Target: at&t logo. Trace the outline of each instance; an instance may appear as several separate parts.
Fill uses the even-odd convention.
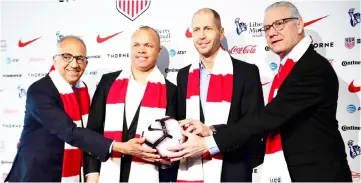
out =
[[[356,112],[356,111],[361,109],[359,106],[358,109],[355,105],[351,104],[349,105],[348,105],[346,109],[348,111],[346,112],[352,113]]]
[[[273,62],[269,65],[269,66],[272,71],[273,71],[277,70],[278,66],[277,63]]]

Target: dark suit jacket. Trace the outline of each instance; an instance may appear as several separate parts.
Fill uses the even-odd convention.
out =
[[[339,87],[337,75],[328,60],[320,55],[310,46],[306,52],[302,57],[295,65],[293,69],[280,87],[277,95],[258,115],[248,116],[242,119],[237,123],[220,128],[214,136],[216,142],[219,148],[222,153],[228,153],[239,147],[244,146],[248,139],[254,135],[266,132],[271,132],[280,129],[282,141],[282,145],[290,172],[292,180],[297,182],[312,181],[320,181],[329,182],[350,180],[351,176],[347,163],[344,144],[340,133],[338,129],[338,122],[336,119],[336,113]],[[303,167],[305,168],[297,168],[297,166]]]
[[[112,141],[90,130],[83,128],[78,128],[69,116],[65,113],[60,96],[55,86],[48,75],[33,83],[30,87],[27,93],[25,117],[24,122],[24,127],[21,136],[19,147],[12,167],[5,181],[16,182],[60,182],[61,180],[63,158],[64,146],[64,142],[82,149],[93,154],[103,161],[107,160],[109,153],[109,149]]]
[[[244,125],[239,120],[259,112],[264,106],[264,102],[262,89],[258,67],[254,65],[232,58],[233,68],[233,91],[231,105],[227,124],[234,124],[238,123],[239,127]],[[221,178],[222,182],[248,182],[252,181],[252,154],[264,153],[264,144],[261,143],[260,136],[249,141],[248,140],[247,149],[239,149],[230,153],[224,154],[222,173]],[[178,111],[179,119],[181,120],[186,118],[186,99],[188,76],[190,65],[189,65],[179,71],[177,76],[178,98]],[[201,108],[200,118],[202,122],[205,122]],[[256,146],[256,149],[251,148]]]
[[[92,130],[98,133],[103,135],[104,131],[104,124],[106,111],[106,100],[110,89],[112,85],[115,80],[119,75],[121,71],[117,71],[112,73],[104,74],[102,77],[93,96],[92,103],[90,110],[87,128]],[[176,86],[172,83],[166,79],[167,96],[167,100],[166,115],[176,118],[177,116],[177,104],[176,106],[177,98],[177,91]],[[100,161],[93,158],[86,154],[84,154],[84,174],[86,175],[93,172],[100,172],[101,165]],[[125,137],[123,134],[123,138],[130,140],[130,139],[135,137],[135,135],[137,124],[137,120],[135,121],[133,120],[128,129],[124,134],[128,133]],[[127,163],[128,166],[122,166],[122,172],[121,177],[127,179],[123,181],[127,182],[130,169],[130,165]],[[162,169],[160,169],[160,181],[168,181],[167,175],[162,174]],[[137,119],[139,115],[138,111],[134,118]],[[132,159],[128,157],[123,158],[130,160]]]

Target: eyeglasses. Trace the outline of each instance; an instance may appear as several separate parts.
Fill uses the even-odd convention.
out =
[[[271,28],[272,27],[277,31],[279,31],[283,29],[285,25],[285,23],[289,22],[290,20],[299,19],[295,17],[290,17],[292,18],[287,18],[279,20],[276,21],[271,24],[273,25],[267,25],[261,28],[260,31],[268,32]]]
[[[75,57],[76,62],[79,64],[84,64],[87,60],[88,58],[85,56],[75,56],[69,53],[64,53],[62,54],[57,54],[54,56],[61,56],[64,61],[68,63],[72,62],[72,61]]]

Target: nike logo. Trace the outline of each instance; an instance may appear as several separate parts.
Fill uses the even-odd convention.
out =
[[[32,40],[26,42],[22,42],[21,39],[19,40],[18,45],[20,47],[24,47],[39,39],[42,37],[37,37],[39,38],[36,38]]]
[[[148,128],[149,131],[166,131],[168,130],[164,129],[153,128],[152,129],[151,124]]]
[[[98,35],[96,40],[98,43],[102,43],[110,39],[123,32],[123,31],[116,33],[106,37],[102,38],[101,38],[99,34]]]
[[[308,26],[316,22],[329,16],[328,14],[327,16],[326,16],[312,20],[304,23],[304,27]]]
[[[304,27],[308,26],[316,22],[329,16],[329,15],[322,17],[309,21],[304,23]],[[191,38],[192,37],[192,33],[190,32],[189,28],[188,28],[185,33],[185,35],[187,38]]]
[[[361,87],[359,86],[355,86],[353,82],[355,81],[353,80],[349,85],[348,90],[350,91],[348,92],[354,93],[359,92],[361,89]]]
[[[186,31],[185,35],[187,38],[191,38],[192,37],[192,33],[190,32],[189,27]]]
[[[269,84],[271,82],[265,82],[267,83],[262,83],[262,86]]]

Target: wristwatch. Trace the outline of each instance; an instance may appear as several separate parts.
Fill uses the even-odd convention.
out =
[[[217,131],[215,127],[212,125],[210,126],[209,127],[212,132],[212,135],[215,135]]]

